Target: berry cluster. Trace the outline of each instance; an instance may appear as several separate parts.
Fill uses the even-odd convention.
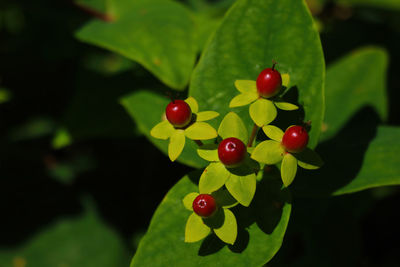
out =
[[[284,132],[279,128],[270,124],[277,116],[277,108],[288,111],[299,109],[295,104],[284,102],[280,96],[283,88],[288,86],[290,78],[288,74],[281,75],[274,65],[270,68],[264,69],[258,76],[256,81],[246,80],[235,80],[235,85],[240,93],[231,100],[229,106],[233,108],[250,104],[249,113],[254,123],[253,130],[249,138],[247,128],[240,117],[235,112],[229,112],[222,120],[217,131],[210,125],[204,121],[212,119],[218,116],[218,112],[210,111],[198,112],[198,103],[192,96],[185,100],[175,100],[169,103],[165,110],[166,120],[156,125],[150,132],[153,137],[170,140],[168,150],[169,157],[173,161],[179,156],[183,149],[186,137],[195,141],[199,145],[198,152],[200,157],[210,162],[201,175],[199,182],[199,193],[195,192],[190,193],[183,199],[184,207],[193,212],[186,223],[185,242],[195,242],[204,238],[212,231],[223,241],[230,244],[235,242],[237,234],[237,226],[236,219],[230,208],[238,204],[246,207],[250,205],[255,193],[257,184],[256,175],[267,165],[280,164],[281,175],[283,184],[287,187],[293,182],[297,169],[297,165],[306,169],[317,169],[323,164],[317,154],[307,147],[309,136],[306,128],[301,125],[292,125]],[[258,143],[253,146],[257,132],[261,128],[269,139]],[[201,140],[210,140],[204,144]],[[224,218],[220,222],[216,223],[220,218]]]

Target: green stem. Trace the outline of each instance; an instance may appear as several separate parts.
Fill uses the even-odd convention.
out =
[[[203,142],[200,140],[194,140],[194,141],[199,147],[203,146]]]
[[[257,134],[259,127],[255,124],[254,124],[251,134],[249,141],[247,145],[247,147],[251,147]]]

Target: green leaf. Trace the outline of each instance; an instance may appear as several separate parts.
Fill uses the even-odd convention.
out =
[[[170,87],[183,90],[187,84],[195,61],[197,49],[195,30],[195,25],[190,12],[180,4],[174,1],[162,0],[122,0],[114,2],[115,19],[112,23],[101,21],[96,19],[90,22],[80,29],[76,34],[77,38],[82,41],[102,47],[121,54],[132,60],[136,61],[142,65]]]
[[[184,131],[185,135],[190,139],[195,140],[207,140],[215,138],[218,136],[217,132],[210,124],[203,122],[195,122],[186,129]]]
[[[283,73],[282,75],[281,73],[282,84],[283,86],[288,87],[289,87],[290,81],[290,75],[287,73]]]
[[[233,98],[230,102],[229,105],[230,108],[244,106],[249,104],[256,100],[258,98],[258,94],[256,93],[241,93]]]
[[[324,111],[324,91],[323,87],[325,71],[324,59],[318,33],[312,18],[304,1],[280,0],[238,0],[227,14],[206,47],[193,74],[189,90],[189,94],[197,99],[201,107],[207,110],[215,110],[222,115],[230,112],[227,104],[237,93],[234,83],[237,79],[250,80],[255,80],[263,69],[271,66],[273,58],[279,63],[277,66],[280,72],[290,74],[290,85],[298,89],[299,97],[298,101],[304,107],[305,115],[304,121],[312,120],[309,145],[314,148],[317,143],[322,123]],[[238,114],[243,120],[250,133],[252,125],[247,109],[237,109]],[[289,40],[296,40],[296,46]]]
[[[254,196],[256,189],[256,174],[252,173],[245,175],[236,175],[232,173],[228,180],[226,181],[225,185],[229,192],[238,202],[244,206],[248,207],[250,204]]]
[[[281,168],[281,175],[283,183],[287,188],[293,181],[296,175],[297,169],[297,160],[292,154],[288,153],[283,157]]]
[[[257,94],[257,92],[256,81],[250,80],[236,80],[234,83],[235,86],[237,90],[244,94]]]
[[[262,128],[264,132],[269,138],[278,142],[281,142],[283,137],[284,133],[281,129],[273,125],[267,125],[263,127]]]
[[[189,98],[185,99],[185,102],[190,106],[191,110],[193,113],[197,113],[199,109],[198,104],[198,103],[195,98],[191,97],[187,97]]]
[[[3,88],[0,87],[0,104],[7,102],[11,100],[12,96],[11,92],[7,89]]]
[[[265,177],[257,184],[257,190],[252,204],[248,208],[238,205],[232,209],[238,222],[238,236],[234,246],[227,246],[213,234],[209,236],[203,241],[189,244],[184,242],[185,225],[190,213],[184,206],[179,204],[187,193],[197,191],[197,182],[200,172],[191,173],[182,179],[170,190],[157,209],[151,221],[146,234],[141,241],[132,262],[131,267],[143,266],[160,267],[165,267],[166,263],[171,263],[175,266],[261,266],[268,262],[276,253],[281,246],[290,215],[291,209],[289,190],[281,188],[280,177]]]
[[[214,144],[208,144],[201,146],[197,151],[199,156],[204,159],[210,162],[217,161],[219,161],[218,150],[217,151],[218,146]]]
[[[222,188],[212,193],[212,194],[216,201],[218,205],[223,207],[226,208],[230,208],[236,206],[238,203],[229,192],[225,187]]]
[[[198,122],[210,120],[215,118],[219,116],[219,113],[218,113],[214,111],[204,111],[196,114],[196,121],[200,121]]]
[[[164,140],[166,140],[171,137],[175,130],[173,126],[166,120],[163,121],[159,123],[151,129],[150,134],[152,137]]]
[[[259,98],[261,99],[256,100],[252,105],[251,103],[249,110],[250,116],[254,122],[257,126],[262,127],[265,125],[269,124],[271,122],[275,119],[277,115],[277,111],[272,101],[265,99]]]
[[[275,106],[280,109],[283,110],[290,111],[299,109],[298,108],[298,106],[287,102],[282,102],[274,101]]]
[[[186,242],[190,243],[199,241],[205,238],[210,232],[211,231],[209,227],[205,224],[204,223],[201,217],[200,217],[194,213],[192,213],[188,219],[187,222],[185,230],[185,242]]]
[[[229,112],[224,118],[221,123],[218,129],[218,134],[224,139],[231,137],[235,137],[239,139],[245,143],[246,144],[248,140],[248,133],[246,128],[243,122],[239,116],[235,113],[233,112]]]
[[[231,175],[231,174],[221,162],[217,162],[215,163],[210,163],[210,164],[203,172],[200,178],[199,185],[199,190],[201,194],[209,194],[220,189]]]
[[[175,161],[178,158],[182,151],[185,145],[185,131],[183,130],[175,130],[171,136],[169,140],[168,153],[169,157],[171,161]]]
[[[300,153],[295,153],[294,156],[296,157],[299,166],[305,169],[314,170],[319,168],[323,165],[323,161],[322,160],[318,154],[312,150],[308,148],[305,149],[305,150]]]
[[[193,202],[195,199],[199,194],[200,193],[193,192],[188,194],[182,199],[184,200],[182,200],[184,207],[185,205],[185,208],[191,211],[193,211]]]
[[[169,100],[161,95],[146,91],[138,91],[122,98],[121,101],[122,104],[129,114],[135,121],[140,131],[156,146],[166,155],[168,151],[168,141],[160,140],[150,136],[150,130],[164,118],[165,108],[168,104]],[[177,161],[195,168],[200,168],[205,166],[209,163],[198,157],[197,152],[198,147],[192,140],[185,145],[185,147]]]
[[[385,82],[386,78],[386,72],[388,61],[388,57],[386,51],[380,48],[369,47],[365,47],[354,51],[330,66],[327,71],[326,88],[326,110],[325,121],[321,138],[323,141],[335,136],[356,112],[366,106],[370,106],[374,108],[383,121],[387,118],[387,99]]]
[[[272,165],[282,161],[285,151],[281,145],[281,143],[274,140],[268,140],[262,142],[256,146],[251,155],[251,158],[261,163]]]
[[[224,221],[221,227],[214,229],[213,230],[218,237],[223,241],[226,243],[234,245],[233,244],[235,243],[237,236],[237,224],[235,215],[228,209],[224,208],[223,207],[224,217]]]

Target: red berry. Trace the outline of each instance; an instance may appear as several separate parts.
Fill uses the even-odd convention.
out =
[[[193,210],[196,214],[202,217],[209,217],[213,215],[217,208],[215,200],[213,196],[208,194],[199,194],[195,199],[192,204]]]
[[[297,153],[303,151],[306,147],[308,143],[309,137],[307,131],[304,127],[300,126],[290,126],[285,132],[282,139],[282,144],[286,151],[294,153]]]
[[[268,98],[278,94],[282,86],[282,80],[281,76],[279,72],[273,68],[265,68],[259,75],[256,81],[257,89],[258,93],[261,97]]]
[[[243,160],[246,154],[246,147],[244,143],[239,139],[237,138],[232,137],[224,139],[219,145],[218,148],[218,155],[221,162],[228,167],[234,167],[241,163]]]
[[[181,128],[187,126],[190,122],[192,118],[192,112],[190,107],[185,101],[181,100],[175,100],[171,102],[170,102],[166,108],[166,116],[168,120],[174,127]]]

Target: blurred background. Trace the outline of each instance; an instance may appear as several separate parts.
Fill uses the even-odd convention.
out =
[[[92,19],[108,20],[104,10],[93,8],[91,1],[2,0],[0,4],[0,210],[1,214],[0,241],[0,267],[51,266],[127,266],[159,202],[174,183],[191,169],[178,163],[173,164],[138,131],[134,122],[119,102],[121,97],[141,88],[154,88],[165,91],[166,86],[140,65],[116,53],[80,42],[75,36],[75,32]],[[282,250],[267,266],[320,266],[324,262],[330,262],[332,266],[400,266],[400,235],[398,209],[400,198],[400,187],[384,187],[351,195],[324,199],[297,199]],[[376,45],[386,49],[389,55],[387,78],[387,91],[389,98],[389,125],[400,125],[400,107],[397,103],[400,89],[400,0],[361,0],[335,1],[309,0],[308,4],[319,28],[327,65],[355,49],[365,45]],[[202,12],[216,21],[205,34],[207,38],[234,0],[188,0],[180,2],[193,12]]]

